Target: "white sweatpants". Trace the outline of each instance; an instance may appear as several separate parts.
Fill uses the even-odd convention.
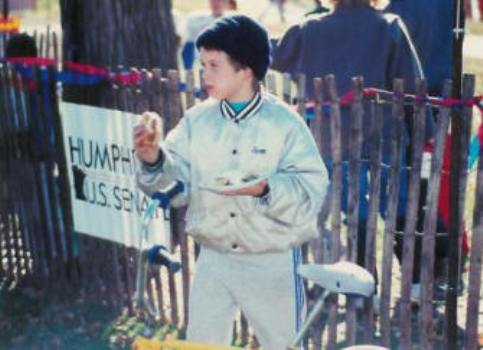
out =
[[[254,331],[264,350],[282,350],[286,348],[299,328],[305,312],[303,283],[301,277],[296,274],[296,267],[301,261],[300,248],[280,253],[247,254],[221,253],[202,246],[197,262],[195,274],[189,301],[189,316],[187,334],[187,340],[211,344],[230,345],[232,338],[233,322],[237,309],[241,309]]]

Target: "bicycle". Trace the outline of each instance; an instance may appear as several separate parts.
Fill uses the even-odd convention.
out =
[[[307,316],[301,328],[287,346],[287,350],[296,350],[303,339],[322,311],[327,297],[332,293],[341,294],[351,297],[372,297],[375,291],[375,281],[373,276],[365,269],[354,263],[343,261],[330,264],[303,264],[299,266],[298,273],[304,278],[323,288],[323,292]],[[165,225],[165,232],[170,232],[169,213],[169,205],[172,198],[182,191],[184,187],[181,182],[176,181],[163,191],[157,192],[152,195],[152,200],[145,213],[142,224],[142,233],[139,246],[141,252],[138,261],[138,266],[136,282],[135,307],[139,315],[145,315],[147,321],[153,324],[158,316],[157,312],[145,295],[146,275],[149,264],[162,264],[166,266],[173,272],[179,271],[181,264],[173,260],[164,252],[162,247],[156,246],[148,249],[145,245],[147,241],[149,223],[158,207],[162,208]],[[232,350],[238,348],[197,343],[171,339],[163,340],[149,339],[145,337],[137,337],[133,345],[133,350]],[[386,348],[370,345],[361,345],[349,348],[345,350],[370,350],[382,350]]]

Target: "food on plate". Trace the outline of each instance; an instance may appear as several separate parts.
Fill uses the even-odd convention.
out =
[[[248,183],[254,181],[260,177],[254,174],[249,173],[249,174],[239,171],[230,171],[226,172],[220,176],[215,178],[215,184],[219,186],[236,186],[241,184]]]

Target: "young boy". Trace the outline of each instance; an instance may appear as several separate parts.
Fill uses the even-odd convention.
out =
[[[211,98],[190,109],[161,145],[147,141],[154,137],[143,124],[134,128],[134,142],[137,155],[141,162],[137,178],[139,186],[148,194],[164,186],[174,179],[182,180],[186,185],[185,192],[174,201],[174,206],[189,203],[186,220],[186,230],[201,246],[189,302],[190,312],[187,334],[188,340],[213,344],[231,344],[232,324],[237,307],[241,309],[253,328],[264,350],[280,350],[287,346],[301,324],[303,301],[302,281],[295,271],[300,259],[300,244],[317,236],[317,218],[328,184],[328,177],[313,138],[303,120],[281,101],[261,91],[259,83],[264,77],[270,62],[270,48],[267,32],[256,22],[244,15],[221,18],[204,31],[197,39],[197,47],[200,51],[205,86]],[[203,189],[200,184],[212,183],[220,174],[232,170],[259,175],[264,179],[254,185],[238,190],[215,192]]]

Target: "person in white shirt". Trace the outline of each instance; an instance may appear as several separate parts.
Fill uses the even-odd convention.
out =
[[[195,62],[196,56],[195,42],[198,35],[209,25],[229,11],[236,11],[237,7],[237,3],[236,0],[208,0],[210,11],[208,12],[202,12],[194,14],[187,19],[185,34],[183,40],[183,45],[181,54],[182,58],[183,66],[185,70],[191,70],[193,67]]]

